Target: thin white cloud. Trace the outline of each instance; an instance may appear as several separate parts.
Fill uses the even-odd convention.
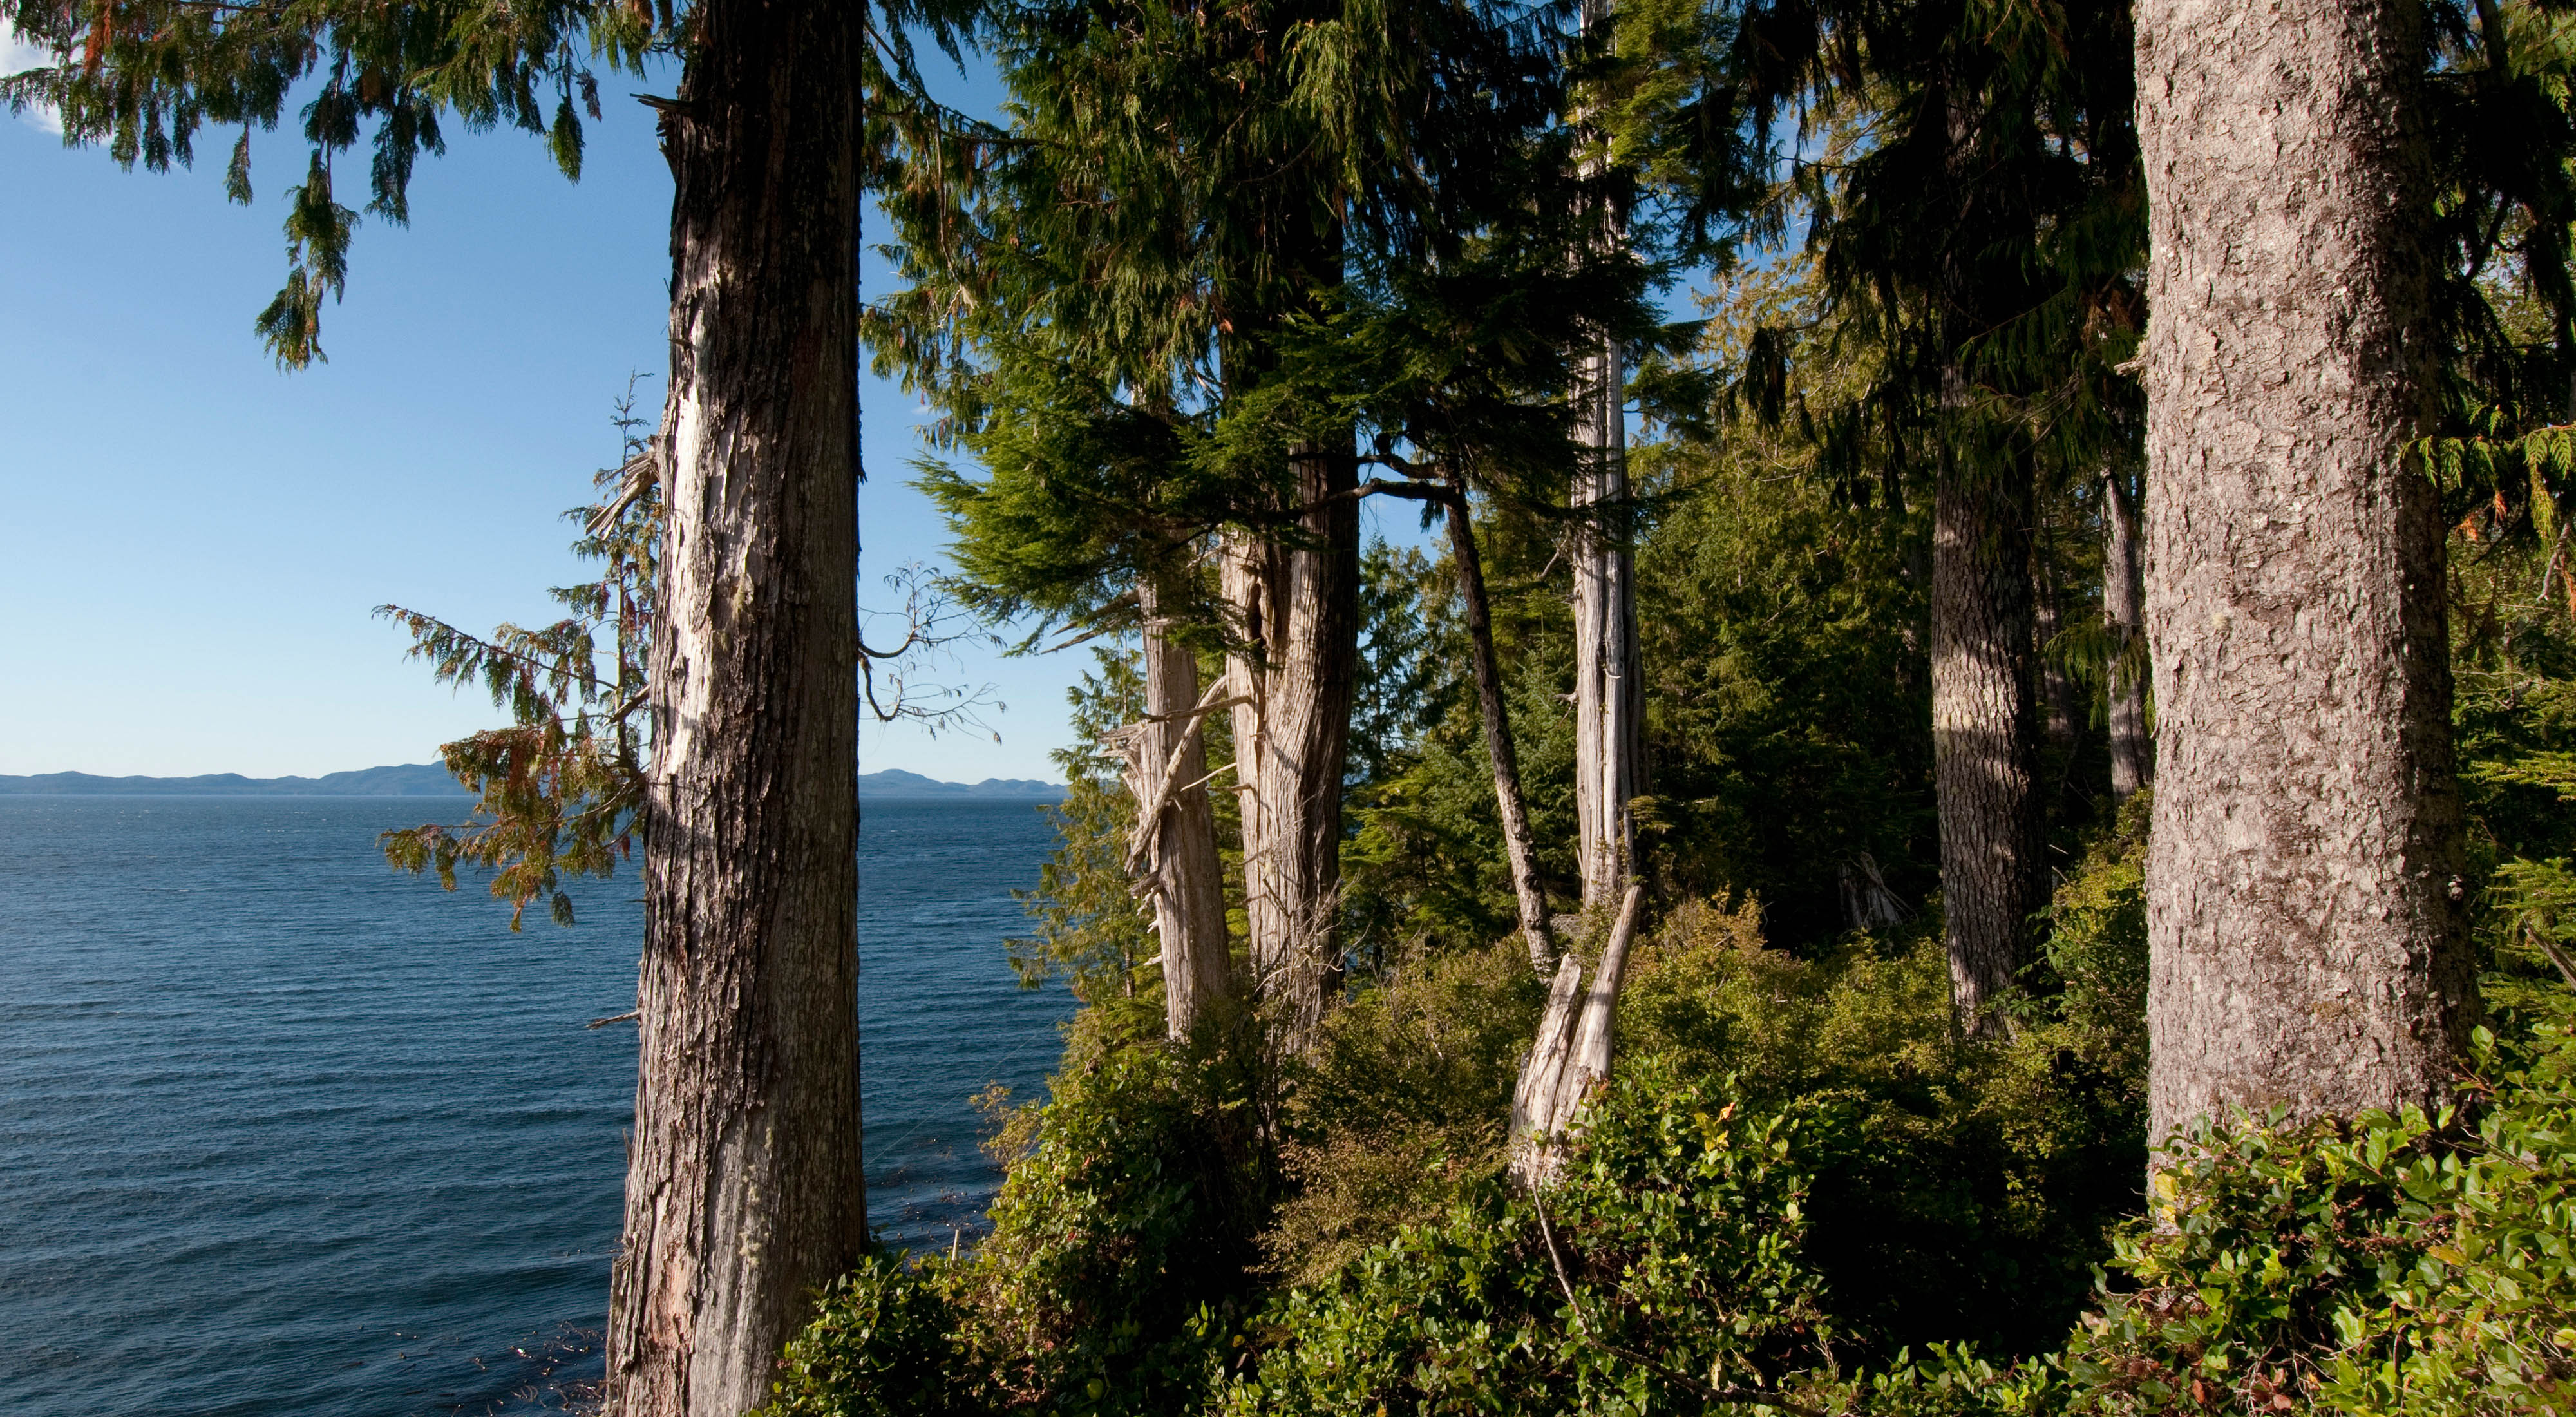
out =
[[[22,41],[7,21],[0,21],[0,74],[15,74],[29,69],[48,66],[52,61],[52,55],[40,46]],[[46,131],[60,134],[61,128],[60,118],[50,107],[34,106],[19,112],[19,119]]]

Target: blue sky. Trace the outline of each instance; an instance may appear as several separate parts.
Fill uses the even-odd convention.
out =
[[[657,409],[664,348],[669,178],[630,82],[614,82],[579,185],[565,183],[534,139],[515,134],[464,135],[416,175],[408,230],[369,220],[358,231],[346,301],[326,312],[327,364],[290,376],[272,366],[250,327],[282,276],[281,198],[304,164],[291,135],[255,138],[252,208],[221,200],[222,136],[194,172],[125,173],[97,149],[70,150],[33,118],[0,119],[0,179],[11,213],[0,229],[0,521],[0,772],[306,774],[433,758],[436,744],[496,720],[487,701],[435,687],[371,608],[391,600],[473,627],[551,617],[543,589],[577,575],[559,512],[585,496],[590,471],[616,456],[609,406],[632,370],[654,375],[643,401]],[[1001,739],[870,726],[863,763],[950,778],[1049,777],[1077,656],[1011,660],[980,651],[949,677],[995,687]],[[895,387],[873,381],[864,392],[863,599],[880,599],[883,572],[942,554],[943,528],[908,481],[915,411]]]
[[[226,204],[219,185],[230,136],[206,134],[198,169],[126,173],[98,149],[67,149],[38,116],[0,117],[0,331],[0,773],[304,775],[434,758],[436,745],[498,720],[485,698],[436,687],[372,608],[391,601],[473,628],[554,617],[543,589],[579,576],[559,512],[585,498],[592,470],[617,457],[610,407],[632,372],[649,374],[640,402],[657,410],[665,344],[669,178],[632,80],[606,79],[581,183],[566,183],[533,136],[461,133],[414,175],[409,228],[366,218],[356,234],[347,297],[325,314],[326,363],[290,376],[274,368],[251,328],[283,276],[283,196],[306,162],[293,126],[254,137],[253,206]],[[989,736],[866,724],[861,764],[957,780],[1056,776],[1046,756],[1068,739],[1065,698],[1089,654],[1018,658],[972,648],[936,677],[993,691]],[[862,607],[893,608],[882,576],[908,562],[942,563],[945,528],[910,482],[918,408],[891,384],[871,379],[863,390]],[[1416,508],[1362,505],[1371,532],[1419,542]],[[933,73],[948,100],[991,113],[991,79]],[[43,62],[0,30],[0,72]],[[344,200],[363,179],[364,152],[343,159]]]

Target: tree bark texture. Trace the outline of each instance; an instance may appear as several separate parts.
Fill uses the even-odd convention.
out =
[[[1954,1009],[1963,1029],[1982,1036],[2004,1027],[1996,1004],[2022,964],[2030,916],[2045,904],[2044,880],[2038,868],[2042,825],[2036,779],[2034,613],[2030,564],[2030,477],[2017,458],[1985,466],[1945,449],[1935,491],[1931,611],[1934,750],[1946,940],[1952,973]]]
[[[1492,634],[1489,603],[1464,488],[1453,484],[1445,510],[1454,563],[1459,573],[1480,711],[1521,928],[1534,969],[1544,976],[1555,970],[1557,949],[1550,931],[1544,893],[1537,882],[1534,844],[1520,778],[1515,745],[1507,715]]]
[[[2425,147],[2410,100],[2422,59],[2419,9],[2400,0],[2294,0],[2259,8],[2202,0],[2147,0],[2137,26],[2140,121],[2151,218],[2146,615],[2158,725],[2158,779],[2148,859],[2152,1140],[2238,1107],[2302,1118],[2439,1099],[2477,1007],[2460,902],[2461,810],[2453,775],[2441,525],[2433,491],[2405,452],[2430,415],[2429,291],[2416,232],[2429,221]]]
[[[1511,1140],[1510,1175],[1524,1190],[1545,1186],[1553,1178],[1564,1132],[1594,1086],[1608,1078],[1614,1059],[1616,1009],[1643,897],[1643,883],[1632,882],[1627,888],[1588,989],[1582,987],[1580,962],[1570,954],[1560,965],[1533,1046],[1516,1084],[1508,1135]]]
[[[1154,822],[1139,821],[1139,832],[1150,832],[1144,877],[1153,900],[1161,949],[1169,1037],[1180,1039],[1233,997],[1228,928],[1213,815],[1208,788],[1196,653],[1170,637],[1159,591],[1147,577],[1138,586],[1143,635],[1146,720],[1140,725],[1131,762],[1148,767],[1150,778],[1130,770],[1130,784],[1143,812],[1162,802]]]
[[[1643,791],[1643,690],[1636,625],[1630,494],[1626,454],[1624,350],[1608,330],[1590,333],[1574,358],[1573,429],[1576,458],[1570,501],[1574,514],[1571,552],[1575,646],[1577,860],[1585,908],[1606,908],[1619,898],[1634,867],[1634,839],[1628,804]],[[1603,202],[1600,239],[1610,251],[1625,245],[1623,218],[1615,203]],[[1608,0],[1584,0],[1579,14],[1583,32],[1590,35],[1608,20]],[[1599,177],[1604,170],[1598,158],[1586,158],[1585,177]]]
[[[1359,530],[1356,459],[1349,450],[1302,445],[1291,452],[1296,538],[1236,534],[1228,542],[1220,580],[1242,646],[1229,657],[1230,693],[1245,701],[1234,707],[1250,960],[1259,996],[1280,1009],[1283,1035],[1291,1047],[1303,1047],[1340,985],[1339,878],[1343,784],[1356,679],[1359,624]]]
[[[856,1011],[856,478],[857,11],[844,7],[709,0],[694,11],[698,43],[661,130],[675,178],[670,381],[659,446],[668,512],[651,668],[655,741],[645,882],[647,927],[639,981],[640,1067],[624,1217],[606,1340],[609,1407],[621,1417],[735,1417],[765,1401],[782,1347],[808,1317],[813,1292],[856,1262],[866,1243]]]
[[[2137,509],[2120,473],[2105,470],[2101,483],[2104,554],[2103,608],[2110,641],[2107,714],[2114,800],[2124,801],[2149,782],[2152,772],[2152,747],[2147,734],[2145,707],[2144,599]]]

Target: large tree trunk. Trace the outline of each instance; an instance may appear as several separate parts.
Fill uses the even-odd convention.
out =
[[[1223,886],[1208,787],[1196,652],[1171,638],[1160,590],[1148,576],[1138,582],[1139,607],[1142,615],[1146,721],[1137,726],[1131,756],[1130,784],[1142,813],[1161,804],[1153,820],[1138,822],[1146,849],[1144,880],[1153,900],[1162,955],[1168,1036],[1182,1039],[1234,997]]]
[[[1933,720],[1943,898],[1955,1011],[1963,1030],[1983,1036],[2005,1026],[1996,1004],[2022,965],[2029,917],[2045,903],[2039,863],[2040,801],[2037,792],[2029,471],[2018,458],[1980,459],[1951,450],[1962,438],[1951,438],[1942,454],[1935,493],[1931,608]],[[1957,388],[1962,377],[1953,369],[1947,382]]]
[[[1537,881],[1534,844],[1518,769],[1516,750],[1503,698],[1500,673],[1492,635],[1489,604],[1464,485],[1454,478],[1444,508],[1470,636],[1472,665],[1520,926],[1535,970],[1545,976],[1556,968],[1556,950],[1549,926],[1544,894]]]
[[[2106,469],[2101,480],[2104,557],[2103,610],[2110,640],[2109,672],[2106,676],[2112,788],[2115,801],[2124,801],[2149,782],[2152,771],[2151,747],[2146,729],[2143,664],[2144,608],[2137,512],[2120,474]]]
[[[1586,909],[1605,909],[1619,900],[1635,864],[1630,802],[1643,791],[1643,692],[1634,604],[1631,506],[1624,433],[1624,351],[1610,331],[1593,331],[1574,357],[1573,430],[1577,459],[1570,500],[1574,515],[1571,554],[1576,662],[1575,739],[1577,861]],[[1622,216],[1614,202],[1603,202],[1599,239],[1612,251],[1625,243]],[[1584,0],[1579,16],[1588,35],[1607,20],[1608,0]],[[1586,177],[1599,177],[1603,171],[1598,159],[1587,159]]]
[[[845,7],[708,0],[694,12],[696,47],[661,129],[675,178],[670,382],[659,451],[669,511],[651,663],[654,717],[636,1120],[606,1346],[610,1407],[622,1417],[735,1417],[765,1400],[782,1346],[807,1318],[814,1291],[857,1261],[866,1243],[856,1002],[856,409],[857,11]]]
[[[1303,1047],[1340,984],[1339,887],[1343,783],[1356,675],[1358,631],[1359,539],[1356,460],[1348,450],[1301,446],[1291,452],[1298,534],[1293,543],[1243,534],[1229,540],[1221,583],[1243,644],[1229,659],[1230,693],[1247,701],[1234,708],[1250,959],[1260,996],[1279,1010],[1282,1035],[1291,1047]]]
[[[2424,143],[2411,102],[2422,57],[2419,8],[2403,1],[2290,0],[2267,7],[2147,0],[2136,28],[2141,137],[2151,204],[2147,577],[2159,758],[2147,872],[2150,951],[2151,1140],[2235,1108],[2285,1107],[2293,1119],[2437,1100],[2477,1009],[2460,900],[2461,810],[2453,777],[2442,535],[2432,486],[2409,466],[2406,444],[2427,426],[2433,337],[2419,231],[2429,220]]]

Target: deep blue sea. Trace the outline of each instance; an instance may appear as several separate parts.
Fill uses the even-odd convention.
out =
[[[373,842],[379,830],[454,814],[464,803],[428,799],[0,797],[0,1417],[382,1417],[559,1409],[569,1387],[596,1378],[634,1090],[633,1027],[584,1024],[632,1008],[641,920],[633,875],[577,887],[578,927],[555,928],[532,906],[524,934],[475,882],[454,893],[385,868]],[[1009,890],[1034,884],[1053,830],[1028,802],[869,800],[864,813],[861,1006],[871,1217],[888,1239],[934,1245],[979,1222],[994,1183],[968,1096],[997,1080],[1031,1096],[1055,1059],[1067,996],[1018,990],[999,942],[1025,925]]]

